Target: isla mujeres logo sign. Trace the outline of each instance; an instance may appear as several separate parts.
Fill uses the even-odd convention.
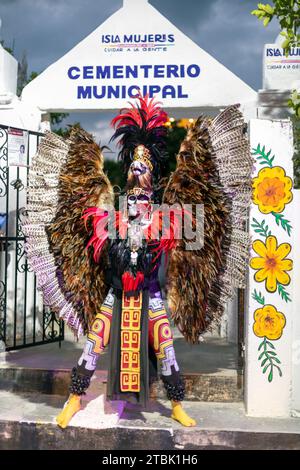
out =
[[[266,65],[267,69],[300,69],[300,47],[294,48],[290,48],[288,56],[286,56],[282,48],[276,47],[266,47],[265,52]]]
[[[121,34],[123,35],[115,34],[103,34],[101,37],[101,42],[104,47],[104,52],[112,53],[113,52],[141,52],[139,51],[148,52],[162,52],[167,51],[169,47],[175,45],[175,39],[174,34],[163,33],[161,34]]]

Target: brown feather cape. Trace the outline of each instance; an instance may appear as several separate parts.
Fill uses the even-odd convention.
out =
[[[69,139],[65,140],[53,133],[47,132],[40,145],[29,172],[29,181],[27,211],[27,216],[23,221],[23,229],[26,236],[26,246],[29,263],[37,274],[38,286],[43,294],[44,303],[57,312],[77,335],[84,333],[99,310],[107,291],[104,279],[104,270],[106,262],[105,248],[100,263],[94,263],[92,248],[86,249],[87,243],[92,234],[91,221],[85,226],[82,216],[85,209],[91,206],[103,206],[104,203],[113,204],[113,189],[103,170],[103,153],[90,134],[75,126],[71,131]]]
[[[204,204],[204,242],[202,250],[186,251],[185,239],[181,240],[176,249],[171,252],[167,271],[168,301],[174,323],[190,343],[198,342],[199,336],[219,321],[227,301],[232,297],[235,287],[244,287],[247,263],[249,254],[249,238],[245,225],[247,214],[251,199],[251,175],[253,164],[248,142],[244,132],[244,121],[237,104],[227,108],[213,120],[199,118],[189,131],[181,146],[177,159],[177,166],[169,181],[164,193],[163,201],[168,204]]]
[[[88,241],[92,234],[91,222],[86,227],[82,218],[84,209],[91,206],[96,206],[100,207],[104,204],[113,204],[113,191],[108,178],[103,171],[103,157],[101,149],[94,141],[91,135],[79,128],[74,128],[70,136],[70,146],[66,163],[62,169],[59,179],[57,212],[53,220],[47,228],[49,239],[50,248],[54,254],[57,266],[62,275],[62,288],[75,308],[80,314],[86,329],[91,322],[101,306],[107,291],[104,279],[104,271],[107,253],[104,248],[99,264],[94,262],[92,248],[86,249]]]

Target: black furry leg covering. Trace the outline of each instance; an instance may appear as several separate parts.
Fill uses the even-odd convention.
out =
[[[80,395],[84,395],[86,391],[90,384],[90,380],[91,380],[90,376],[85,375],[78,373],[78,371],[76,367],[75,366],[72,370],[71,377],[71,383],[69,387],[69,391],[71,394]]]
[[[161,375],[162,380],[167,393],[167,397],[169,400],[178,401],[183,401],[185,396],[185,386],[184,382],[181,377],[178,376],[176,381],[175,382],[174,377]]]

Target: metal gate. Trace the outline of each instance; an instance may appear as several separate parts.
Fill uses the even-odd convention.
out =
[[[26,205],[26,187],[28,182],[29,166],[39,144],[39,140],[44,134],[28,131],[27,160],[27,166],[9,166],[8,151],[8,127],[0,124],[0,350],[12,350],[31,346],[60,341],[64,340],[64,325],[51,310],[43,305],[41,293],[37,289],[36,276],[28,265],[24,247],[25,238],[21,226],[21,217]]]

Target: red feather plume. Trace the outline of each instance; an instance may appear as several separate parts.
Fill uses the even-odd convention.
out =
[[[139,102],[137,106],[129,102],[130,108],[123,108],[118,116],[112,119],[111,123],[113,127],[117,129],[124,126],[133,125],[142,128],[146,120],[145,130],[149,130],[163,125],[167,122],[168,118],[167,114],[161,107],[162,102],[155,102],[154,97],[149,100],[149,96],[147,93],[144,98],[140,93],[137,97]]]

